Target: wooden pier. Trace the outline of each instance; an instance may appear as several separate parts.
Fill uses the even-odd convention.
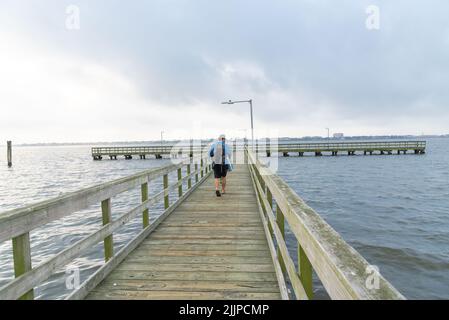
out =
[[[228,193],[219,199],[214,195],[211,174],[211,166],[207,158],[193,158],[64,195],[54,199],[0,214],[0,242],[13,241],[15,278],[0,289],[0,299],[33,299],[34,288],[46,281],[52,274],[98,243],[103,242],[105,263],[79,287],[74,289],[66,299],[309,299],[313,298],[312,274],[316,275],[332,299],[404,299],[402,295],[378,273],[373,274],[367,261],[349,245],[279,177],[262,164],[255,154],[245,149],[245,164],[237,165],[235,170],[229,174]],[[100,204],[104,224],[96,231],[35,266],[31,266],[30,232],[55,220],[87,208],[93,204]],[[111,219],[111,204],[114,196],[133,189],[141,195],[141,202],[116,219]],[[137,216],[142,217],[142,231],[115,253],[113,232]],[[287,225],[297,242],[297,256],[290,256],[287,243],[284,239]],[[148,185],[156,179],[163,181],[163,190],[152,196],[148,196]],[[166,210],[150,223],[152,205],[161,200]],[[169,172],[177,172],[177,181],[169,183]],[[374,275],[379,287],[367,285]]]
[[[317,156],[321,156],[326,153],[333,156],[345,153],[350,156],[358,154],[369,155],[390,155],[394,153],[401,154],[405,154],[408,152],[412,152],[415,154],[424,154],[426,149],[426,141],[392,141],[370,142],[356,142],[353,141],[349,142],[310,143],[288,144],[279,144],[277,152],[287,157],[290,153],[296,153],[300,156],[310,153]],[[270,148],[267,148],[267,156],[271,156]]]
[[[213,183],[211,176],[185,201],[181,204],[137,248],[88,295],[88,299],[128,299],[132,298],[149,299],[230,299],[234,298],[247,299],[281,299],[280,292],[272,259],[258,210],[257,198],[246,166],[241,165],[230,175],[229,186],[229,193],[220,198],[216,197],[211,187]]]
[[[108,157],[112,160],[117,160],[117,156],[122,156],[128,160],[133,159],[133,156],[139,157],[141,159],[145,159],[150,156],[153,156],[157,159],[161,159],[163,155],[172,155],[174,146],[172,145],[168,145],[164,146],[130,146],[108,147],[95,147],[91,148],[93,160],[101,160],[105,157]]]
[[[426,150],[426,141],[392,141],[370,142],[359,142],[355,141],[345,142],[295,143],[278,143],[274,145],[269,143],[263,143],[259,141],[255,143],[255,153],[264,153],[268,157],[275,155],[289,156],[295,154],[302,156],[309,154],[320,156],[327,154],[334,156],[345,154],[352,156],[357,154],[370,155],[380,155],[403,154],[410,152],[416,154],[424,154]],[[207,153],[208,145],[185,145],[145,146],[93,147],[91,150],[93,160],[101,160],[105,157],[109,157],[112,160],[117,160],[120,155],[128,160],[137,157],[141,159],[146,159],[151,156],[160,160],[164,154],[173,157],[185,155],[192,157],[196,154]],[[248,143],[242,141],[238,142],[234,141],[231,143],[234,149],[242,152]]]

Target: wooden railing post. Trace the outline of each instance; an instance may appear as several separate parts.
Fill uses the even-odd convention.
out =
[[[256,165],[254,165],[257,176],[257,177],[262,188],[265,193],[266,191],[266,186],[265,182],[262,177]]]
[[[187,164],[187,174],[189,177],[187,181],[188,188],[189,190],[192,186],[192,180],[190,176],[191,174],[191,164],[189,164],[191,163]]]
[[[163,179],[164,197],[164,207],[166,210],[169,206],[169,201],[168,186],[168,174],[164,174],[166,175],[163,175]]]
[[[233,162],[236,163],[237,151],[237,137],[234,141],[233,146]]]
[[[198,163],[195,163],[195,183],[198,183],[199,179],[198,170]]]
[[[144,202],[148,200],[148,183],[145,183],[141,185],[141,198],[142,202]],[[143,211],[143,228],[145,228],[149,226],[149,212],[148,208]]]
[[[269,205],[270,203],[271,208],[273,208],[273,199],[271,191],[268,187],[266,190],[266,194]]]
[[[201,167],[200,165],[201,171],[201,178],[203,178],[204,174],[204,162],[202,158],[201,161]]]
[[[178,193],[179,197],[181,197],[183,193],[182,184],[182,168],[178,168],[177,172],[178,180]]]
[[[30,237],[28,232],[12,239],[13,252],[14,270],[16,278],[24,274],[32,269],[31,253],[30,244]],[[29,291],[19,298],[21,300],[34,300],[34,289]]]
[[[267,200],[270,206],[271,207],[265,209],[268,211],[269,209],[272,213],[273,211],[273,199],[272,194],[269,188],[267,188],[266,191],[267,192],[266,194]],[[269,222],[268,227],[271,237],[273,234],[273,229],[270,222]]]
[[[285,240],[285,221],[284,216],[279,206],[277,206],[276,209],[276,222],[278,226],[281,233],[283,239]],[[278,259],[279,257],[279,262],[283,272],[285,273],[286,271],[285,264],[282,257],[279,246],[278,245],[277,251]]]
[[[111,222],[112,219],[111,214],[111,203],[110,198],[107,199],[102,201],[101,204],[102,214],[103,226],[106,225]],[[106,262],[113,257],[114,248],[113,245],[113,236],[112,234],[104,238],[104,254],[105,262]]]
[[[309,260],[300,244],[298,242],[298,269],[299,277],[304,288],[309,299],[313,299],[313,286],[312,275],[313,271],[312,266]]]

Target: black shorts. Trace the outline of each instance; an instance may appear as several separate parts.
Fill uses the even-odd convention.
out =
[[[226,177],[228,169],[228,165],[216,164],[215,164],[213,168],[214,172],[214,177],[217,179],[222,177]]]

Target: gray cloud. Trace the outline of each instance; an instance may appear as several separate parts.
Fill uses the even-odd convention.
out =
[[[98,0],[80,1],[1,2],[2,22],[0,30],[12,32],[21,31],[44,44],[48,50],[90,61],[115,70],[131,82],[147,104],[142,103],[140,108],[156,105],[168,111],[204,105],[215,111],[221,99],[253,97],[257,103],[257,117],[261,125],[275,124],[290,135],[320,134],[329,123],[339,123],[350,132],[360,134],[379,133],[381,125],[388,124],[384,133],[402,133],[415,127],[419,131],[447,131],[449,95],[445,85],[449,82],[449,23],[447,17],[449,3],[443,0],[419,1],[324,1],[186,1],[135,1],[131,2]],[[64,27],[65,6],[72,3],[81,7],[81,31],[69,33]],[[381,12],[381,28],[377,31],[369,31],[365,28],[366,8],[370,4],[379,5]],[[310,123],[305,132],[293,131],[299,120]],[[229,111],[236,115],[242,111],[234,109]],[[314,131],[315,124],[322,126]]]

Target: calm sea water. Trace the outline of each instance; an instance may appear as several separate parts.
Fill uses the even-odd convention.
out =
[[[280,158],[278,172],[307,203],[312,207],[357,250],[372,264],[377,265],[384,276],[402,293],[409,299],[428,298],[449,299],[449,139],[429,139],[427,155],[359,156]],[[169,160],[91,161],[89,145],[68,147],[17,147],[13,149],[14,167],[8,169],[6,165],[6,150],[0,150],[0,212],[57,196],[61,194],[138,172],[142,170],[166,164]],[[33,265],[38,264],[101,226],[101,215],[99,205],[95,205],[86,210],[49,224],[31,233]],[[60,299],[70,293],[65,284],[67,268],[63,268],[36,290],[37,297],[43,299]],[[102,245],[100,244],[74,261],[69,267],[80,267],[82,282],[102,264]],[[113,216],[119,216],[140,202],[140,190],[133,190],[113,199]],[[13,278],[10,241],[0,245],[0,286]],[[141,219],[137,218],[114,236],[116,251],[141,229]],[[161,203],[151,209],[152,220],[162,212]],[[160,190],[161,182],[156,181],[150,185],[150,194]],[[324,290],[316,282],[317,298],[325,298]],[[290,249],[294,252],[295,242],[291,234],[287,238]]]
[[[423,155],[357,156],[286,158],[281,159],[278,172],[301,197],[313,208],[352,246],[370,263],[379,267],[381,274],[395,286],[402,294],[411,299],[449,299],[449,139],[429,139],[427,153]],[[318,296],[323,296],[322,290],[318,290]]]

